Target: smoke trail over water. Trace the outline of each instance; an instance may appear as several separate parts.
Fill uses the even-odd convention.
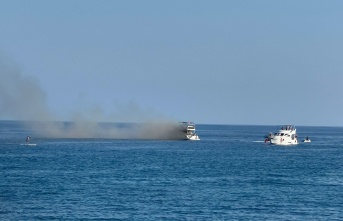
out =
[[[27,77],[22,76],[17,69],[14,68],[3,63],[3,59],[0,59],[0,114],[6,117],[12,118],[18,120],[31,120],[35,121],[43,119],[49,121],[53,120],[52,115],[46,107],[45,102],[45,96],[38,83],[35,79]]]
[[[52,114],[47,105],[45,94],[36,79],[22,75],[19,70],[8,64],[9,62],[0,56],[0,117],[7,119],[25,121],[28,127],[42,136],[46,137],[63,138],[98,138],[121,139],[184,139],[184,132],[180,129],[180,125],[176,122],[164,119],[154,120],[144,123],[119,124],[109,123],[97,123],[92,116],[86,117],[87,113],[80,113],[73,118],[71,122],[58,122],[56,117]],[[109,117],[100,115],[96,119],[107,119]],[[137,114],[142,116],[142,113]],[[100,110],[97,114],[101,113]]]

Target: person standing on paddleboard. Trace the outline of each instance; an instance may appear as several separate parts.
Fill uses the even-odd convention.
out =
[[[30,140],[30,137],[28,135],[26,139],[26,144],[28,144]]]

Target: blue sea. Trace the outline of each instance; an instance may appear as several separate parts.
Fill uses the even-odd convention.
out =
[[[264,136],[277,130],[277,126],[196,125],[201,141],[167,140],[73,139],[42,138],[24,128],[18,122],[0,121],[0,220],[231,220],[343,220],[343,127],[297,127],[299,141],[309,136],[312,142],[287,147],[264,144]],[[31,142],[38,146],[22,146],[27,135],[31,135]]]

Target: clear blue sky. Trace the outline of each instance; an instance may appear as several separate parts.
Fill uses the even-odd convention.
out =
[[[112,116],[114,121],[138,120],[146,117],[161,116],[179,121],[193,121],[197,123],[232,124],[264,124],[278,125],[282,124],[343,126],[343,1],[288,1],[241,1],[202,1],[198,0],[148,1],[75,0],[71,1],[19,0],[8,1],[0,0],[0,59],[11,64],[26,78],[35,78],[43,92],[48,109],[62,119],[77,111],[99,108],[101,114]],[[29,96],[34,101],[35,96]]]

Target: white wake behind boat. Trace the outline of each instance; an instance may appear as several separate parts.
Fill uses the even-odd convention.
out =
[[[271,136],[270,141],[271,144],[280,145],[294,145],[298,144],[298,140],[296,132],[296,128],[292,125],[284,125],[279,131],[275,133]]]

